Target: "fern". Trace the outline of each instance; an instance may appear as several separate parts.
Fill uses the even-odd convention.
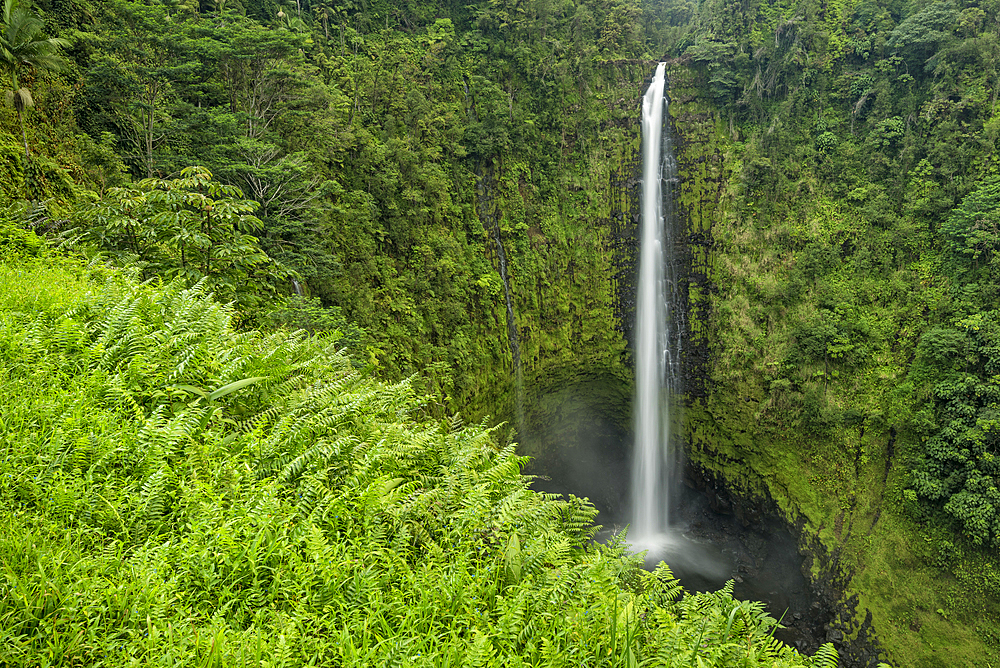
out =
[[[118,280],[81,298],[74,311],[0,313],[0,438],[0,508],[8,509],[0,546],[11,558],[0,580],[0,614],[5,632],[18,634],[19,663],[41,664],[44,644],[55,638],[76,642],[74,629],[87,628],[85,653],[55,647],[70,663],[101,657],[107,664],[170,657],[177,663],[315,664],[374,665],[691,665],[748,666],[761,660],[793,668],[811,664],[770,637],[775,623],[757,604],[735,602],[730,590],[686,596],[666,566],[647,574],[619,536],[603,546],[592,543],[594,510],[587,500],[534,492],[513,445],[498,447],[498,427],[427,418],[412,381],[386,385],[360,373],[329,341],[287,333],[233,332],[232,311],[208,298],[204,286],[188,289]],[[820,653],[813,666],[830,662]]]
[[[142,499],[141,516],[146,523],[152,526],[157,527],[165,521],[170,510],[172,489],[176,480],[174,473],[168,465],[164,464],[143,483],[140,494]]]
[[[818,648],[812,659],[812,665],[816,668],[837,668],[839,657],[837,652],[831,643],[825,643]]]

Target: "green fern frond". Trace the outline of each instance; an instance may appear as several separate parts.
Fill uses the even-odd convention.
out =
[[[812,659],[812,665],[816,668],[837,668],[839,659],[839,655],[831,643],[825,643],[818,648]]]
[[[171,493],[176,481],[176,477],[172,469],[168,465],[164,464],[142,484],[140,495],[143,501],[140,512],[142,518],[150,525],[157,526],[164,522],[170,509],[171,499]]]

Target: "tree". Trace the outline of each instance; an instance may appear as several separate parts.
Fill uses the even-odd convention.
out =
[[[1000,271],[1000,213],[997,208],[1000,204],[1000,178],[992,177],[981,181],[976,188],[962,200],[961,204],[953,210],[951,216],[942,224],[942,230],[946,236],[946,247],[953,262],[960,267],[975,271],[984,268],[996,272]]]
[[[926,61],[937,49],[940,45],[953,37],[952,31],[959,17],[959,11],[948,2],[935,2],[905,19],[889,34],[887,45],[902,52],[910,57],[913,71],[919,71]]]
[[[197,45],[195,49],[202,61],[216,69],[228,100],[231,112],[240,118],[244,126],[243,136],[253,139],[260,139],[286,108],[288,102],[299,95],[302,88],[302,75],[294,66],[303,60],[299,52],[305,45],[305,38],[289,31],[270,31],[249,22],[233,19],[233,23],[208,29],[195,27],[191,36]]]
[[[265,254],[253,233],[261,228],[261,222],[251,214],[260,206],[255,202],[243,199],[243,193],[237,187],[219,184],[204,167],[188,167],[175,179],[145,179],[131,187],[109,188],[101,200],[83,206],[76,215],[83,225],[80,231],[83,242],[95,246],[121,264],[133,263],[142,270],[144,277],[157,276],[181,279],[190,285],[204,280],[221,299],[234,299],[243,306],[258,306],[266,296],[275,294],[277,285],[294,276]]]
[[[13,0],[4,0],[2,22],[0,29],[0,70],[10,77],[11,89],[6,92],[7,100],[14,106],[20,122],[26,159],[30,157],[24,122],[24,111],[35,104],[28,88],[21,85],[22,75],[33,70],[59,71],[64,63],[57,50],[70,44],[61,38],[46,38],[41,32],[42,22],[23,7],[14,7]]]
[[[322,196],[324,192],[318,188],[320,179],[316,176],[305,152],[282,155],[281,148],[271,143],[254,139],[240,138],[235,142],[243,162],[230,165],[230,170],[243,182],[250,197],[261,206],[257,214],[262,217],[274,216],[285,217],[300,212]]]
[[[175,131],[179,93],[198,81],[201,63],[188,57],[190,49],[181,21],[170,18],[164,5],[108,3],[109,10],[118,13],[120,21],[95,33],[79,33],[76,40],[77,49],[91,51],[82,88],[78,120],[93,138],[105,131],[112,131],[118,138],[119,147],[128,151],[123,157],[136,176],[150,177],[172,171],[166,155],[176,152],[183,140]]]

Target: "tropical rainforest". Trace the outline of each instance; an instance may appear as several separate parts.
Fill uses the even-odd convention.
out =
[[[859,634],[878,639],[862,660],[841,651],[842,665],[1000,667],[1000,2],[897,0],[3,0],[0,22],[0,664],[11,665],[350,665],[837,666],[837,653]],[[667,61],[670,131],[676,139],[688,302],[685,431],[688,465],[747,500],[767,500],[815,555],[811,574],[837,573],[855,619],[810,658],[773,639],[777,621],[758,604],[720,592],[684,592],[666,565],[648,572],[620,539],[594,541],[597,510],[586,498],[539,493],[527,472],[543,473],[574,457],[573,436],[594,416],[626,433],[630,428],[639,100],[657,62]]]

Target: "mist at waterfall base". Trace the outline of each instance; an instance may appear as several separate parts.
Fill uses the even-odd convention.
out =
[[[646,568],[654,568],[662,558],[688,591],[716,591],[733,579],[736,598],[763,602],[769,612],[787,628],[776,631],[777,638],[803,651],[813,652],[826,638],[833,613],[829,603],[818,601],[804,572],[808,570],[795,537],[781,521],[752,508],[748,508],[688,467],[679,477],[676,493],[677,501],[671,515],[673,540],[657,558],[647,554]],[[587,497],[600,511],[596,521],[602,528],[596,539],[604,543],[630,525],[632,512],[629,497],[632,434],[619,426],[594,388],[600,381],[591,381],[583,386],[576,384],[554,390],[536,398],[528,408],[528,415],[544,414],[545,419],[529,422],[529,439],[539,444],[540,455],[531,461],[525,473],[542,475],[533,485],[538,491]]]
[[[672,513],[671,542],[655,557],[647,553],[646,568],[654,568],[662,558],[687,591],[716,591],[733,579],[736,598],[763,602],[768,612],[786,626],[775,633],[777,638],[809,654],[829,638],[827,626],[834,616],[831,604],[818,600],[804,572],[809,571],[795,537],[780,520],[744,506],[690,468],[678,477],[677,502]],[[594,381],[583,387],[575,385],[557,389],[538,398],[528,408],[529,415],[537,415],[542,406],[545,418],[529,426],[530,439],[542,445],[539,451],[549,453],[532,459],[525,473],[544,476],[535,481],[534,488],[548,493],[569,494],[587,498],[600,510],[596,521],[602,528],[596,539],[604,543],[628,527],[632,514],[629,501],[631,434],[617,425],[604,403],[595,400]]]
[[[593,384],[561,388],[540,396],[530,411],[545,418],[533,420],[530,437],[543,455],[528,470],[546,475],[534,485],[543,491],[588,497],[600,511],[597,521],[605,527],[597,538],[604,541],[628,526],[628,542],[637,553],[643,552],[649,569],[664,560],[688,591],[718,590],[732,579],[736,598],[761,601],[786,628],[775,633],[778,638],[809,653],[826,640],[825,633],[832,614],[828,606],[817,601],[804,574],[804,559],[792,534],[780,521],[741,512],[738,502],[726,499],[725,491],[712,490],[697,474],[683,467],[680,421],[683,402],[680,367],[684,311],[674,244],[681,238],[672,200],[678,175],[669,132],[664,132],[665,78],[661,63],[643,99],[643,199],[634,332],[635,390],[632,406],[634,432],[632,438],[614,421],[612,408],[595,397]]]

